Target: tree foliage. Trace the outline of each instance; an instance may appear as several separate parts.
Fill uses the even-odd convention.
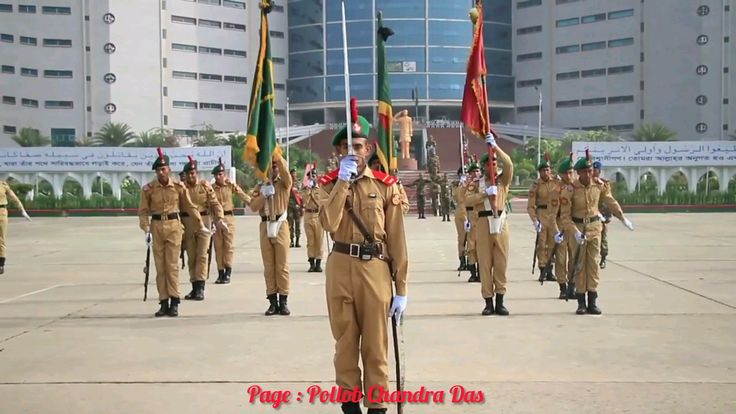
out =
[[[644,123],[639,126],[633,134],[634,139],[637,141],[669,141],[674,139],[677,134],[661,123],[654,122],[652,123]]]
[[[24,127],[18,134],[12,136],[11,139],[15,142],[22,147],[42,147],[51,145],[51,141],[49,137],[42,135],[39,130],[28,127]]]
[[[131,127],[125,123],[107,122],[94,136],[94,141],[96,146],[115,147],[129,146],[135,141],[136,136]]]

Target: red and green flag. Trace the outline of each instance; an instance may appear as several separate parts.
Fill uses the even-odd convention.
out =
[[[386,61],[384,44],[390,35],[395,34],[391,29],[383,26],[381,11],[379,11],[377,21],[378,30],[377,37],[377,82],[378,118],[377,135],[378,142],[376,153],[385,172],[390,174],[397,170],[397,160],[395,152],[392,128],[393,117],[392,106]]]

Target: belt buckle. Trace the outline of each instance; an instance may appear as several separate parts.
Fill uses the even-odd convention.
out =
[[[349,247],[349,255],[350,257],[359,258],[360,256],[360,245],[358,244],[350,244]]]
[[[590,223],[590,217],[584,217],[583,220],[583,224],[587,225],[588,224]]]

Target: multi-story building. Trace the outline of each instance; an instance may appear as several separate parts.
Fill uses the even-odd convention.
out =
[[[375,105],[377,96],[375,50],[378,11],[382,12],[384,24],[396,33],[385,42],[394,112],[407,108],[414,118],[434,120],[439,119],[459,120],[468,57],[472,41],[473,27],[467,15],[473,1],[421,0],[366,0],[346,3],[347,38],[351,95],[358,99],[362,114]],[[345,122],[345,96],[341,23],[341,2],[337,0],[296,0],[288,2],[289,48],[289,74],[288,91],[292,119],[303,124]],[[511,0],[485,0],[485,45],[489,71],[488,82],[494,120],[510,120],[513,115],[513,86],[511,52]]]
[[[514,2],[514,72],[516,83],[516,122],[531,125],[538,123],[540,93],[542,98],[542,122],[548,126],[568,128],[595,129],[606,128],[627,135],[644,122],[661,122],[684,138],[721,139],[736,128],[736,112],[732,109],[736,96],[736,53],[731,41],[734,35],[735,11],[731,10],[733,0],[664,1],[618,0],[522,0]]]
[[[117,1],[79,0],[0,0],[0,92],[2,96],[0,145],[15,145],[9,138],[23,127],[34,128],[51,137],[55,145],[71,145],[74,139],[92,135],[108,122],[125,122],[138,132],[161,127],[173,130],[176,134],[193,136],[207,124],[220,131],[242,131],[246,128],[249,96],[258,48],[259,10],[256,4],[242,0],[135,0]],[[284,7],[277,5],[269,16],[276,88],[284,91],[286,80],[286,17]],[[286,102],[284,94],[276,94],[277,122],[284,123]]]

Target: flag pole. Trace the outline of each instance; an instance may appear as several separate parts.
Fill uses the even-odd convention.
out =
[[[352,139],[352,128],[350,116],[351,112],[350,101],[350,81],[349,77],[348,54],[346,31],[345,2],[341,0],[342,26],[343,51],[344,73],[345,101],[346,123],[348,154],[353,156]],[[357,121],[357,119],[353,121]]]

